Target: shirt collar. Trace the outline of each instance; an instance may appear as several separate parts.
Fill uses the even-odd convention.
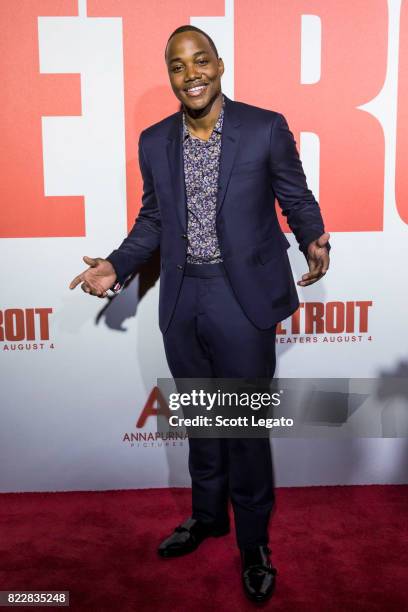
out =
[[[221,135],[222,131],[223,121],[224,116],[225,98],[222,93],[222,105],[220,113],[210,138],[212,138],[214,132],[220,133]],[[183,141],[190,136],[186,121],[185,113],[183,110],[182,114],[183,126]]]

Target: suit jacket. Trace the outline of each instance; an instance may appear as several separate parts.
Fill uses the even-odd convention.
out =
[[[274,204],[276,198],[305,256],[310,242],[318,238],[325,231],[319,206],[307,185],[294,138],[282,114],[231,100],[225,96],[216,220],[216,230],[226,272],[238,301],[249,319],[260,329],[266,329],[291,315],[300,305],[287,253],[290,244],[280,228]],[[121,283],[149,259],[153,252],[160,246],[161,260],[159,310],[159,327],[164,334],[169,324],[180,289],[186,262],[187,238],[187,214],[183,162],[182,133],[182,110],[143,130],[139,139],[139,160],[143,181],[142,208],[127,238],[107,258],[112,264]]]

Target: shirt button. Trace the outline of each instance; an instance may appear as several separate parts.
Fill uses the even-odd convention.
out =
[[[183,239],[187,239],[187,235],[186,234],[182,234],[181,237]]]
[[[181,265],[177,265],[177,269],[182,270],[183,270],[183,266]]]

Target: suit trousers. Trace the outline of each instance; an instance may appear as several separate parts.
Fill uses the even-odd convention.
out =
[[[222,264],[186,264],[181,288],[170,324],[163,336],[166,355],[171,374],[175,378],[272,378],[275,370],[275,343],[276,325],[266,330],[259,330],[247,317],[236,299]],[[228,503],[230,498],[234,513],[237,543],[242,548],[268,544],[268,522],[274,503],[273,473],[270,443],[268,438],[213,439],[207,438],[189,438],[189,469],[192,481],[192,515],[195,519],[223,526],[229,524]]]

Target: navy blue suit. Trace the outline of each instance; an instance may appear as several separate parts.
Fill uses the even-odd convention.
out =
[[[226,96],[222,132],[216,227],[223,264],[187,264],[187,212],[183,163],[182,130],[182,111],[176,113],[143,131],[139,141],[139,159],[143,180],[143,205],[133,228],[121,245],[108,257],[121,283],[160,247],[161,256],[159,321],[170,371],[175,378],[223,378],[272,377],[275,369],[275,342],[276,324],[291,315],[298,307],[299,303],[287,253],[289,243],[279,226],[274,204],[275,196],[305,256],[309,243],[325,232],[319,206],[308,188],[293,136],[282,114],[233,101]],[[192,480],[192,517],[222,527],[228,523],[228,499],[231,498],[234,509],[237,539],[240,547],[258,546],[268,542],[267,526],[274,499],[271,454],[268,439],[205,439],[191,438],[190,443],[189,467]]]
[[[274,202],[275,195],[302,251],[306,254],[308,244],[320,236],[324,231],[320,208],[308,187],[293,137],[282,114],[233,101],[225,96],[225,109],[220,166],[217,224],[218,239],[228,277],[238,301],[250,320],[261,329],[266,329],[291,315],[300,306],[287,254],[289,244],[278,223]],[[182,147],[182,112],[180,111],[141,132],[139,143],[139,159],[144,185],[141,210],[134,226],[119,248],[108,256],[121,282],[147,260],[159,246],[161,254],[159,321],[161,331],[165,332],[172,316],[181,285],[186,259],[186,200],[184,182]]]

